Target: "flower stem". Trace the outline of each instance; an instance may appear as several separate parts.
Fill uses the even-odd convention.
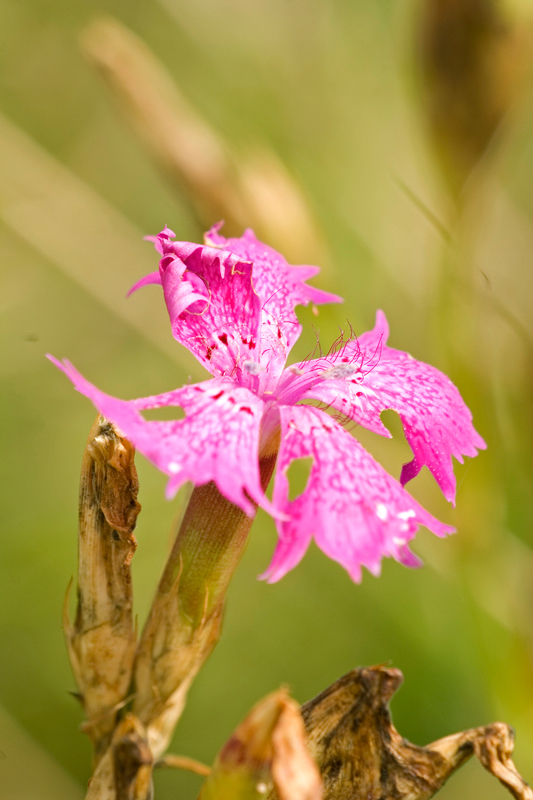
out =
[[[224,600],[227,588],[244,551],[253,519],[223,497],[211,482],[194,490],[158,587],[138,648],[134,670],[135,699],[133,710],[147,729],[151,748],[156,760],[165,751],[184,706],[190,684],[218,641]],[[261,447],[259,462],[263,489],[268,485],[274,469],[280,437],[276,430]]]

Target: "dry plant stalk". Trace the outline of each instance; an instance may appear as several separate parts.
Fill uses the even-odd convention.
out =
[[[199,795],[199,800],[260,800],[274,784],[280,800],[321,800],[322,788],[320,776],[307,748],[305,728],[297,705],[283,689],[269,695],[257,704],[235,731],[218,754],[214,766]]]
[[[187,191],[189,200],[197,215],[199,224],[205,229],[210,228],[214,220],[225,219],[229,235],[241,235],[243,229],[251,225],[259,237],[281,250],[291,260],[298,262],[318,259],[325,264],[325,243],[318,238],[317,224],[301,191],[283,164],[270,148],[255,146],[247,156],[233,154],[220,134],[212,128],[185,99],[164,66],[142,40],[120,22],[112,18],[104,18],[93,23],[85,31],[82,41],[83,50],[89,61],[95,65],[114,94],[128,121],[167,180]]]
[[[70,660],[87,720],[83,726],[93,742],[96,763],[107,747],[116,724],[117,710],[126,698],[130,684],[136,637],[132,613],[132,593],[130,564],[137,545],[133,532],[141,506],[137,501],[138,483],[134,460],[134,450],[128,441],[122,438],[114,426],[99,415],[92,427],[83,456],[79,494],[78,577],[78,602],[74,626],[70,625],[65,606],[64,627]]]
[[[172,754],[167,754],[153,765],[156,768],[167,768],[185,770],[206,777],[210,774],[211,768],[203,763],[189,757]]]
[[[340,679],[317,697],[304,705],[301,710],[307,730],[310,751],[319,766],[324,784],[324,800],[427,800],[441,788],[453,772],[474,754],[491,774],[495,775],[517,800],[533,800],[533,792],[521,777],[511,759],[514,742],[513,730],[502,722],[448,736],[424,747],[413,745],[401,736],[393,726],[388,705],[391,698],[404,680],[399,670],[377,666],[352,671]]]

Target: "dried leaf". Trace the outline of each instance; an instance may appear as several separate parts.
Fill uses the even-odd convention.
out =
[[[324,800],[427,800],[439,790],[454,771],[475,753],[484,766],[501,781],[518,800],[533,800],[531,788],[523,781],[510,758],[513,747],[513,735],[510,727],[501,723],[456,734],[423,747],[416,746],[401,737],[392,724],[388,703],[404,679],[399,670],[377,666],[351,671],[302,708],[302,715],[307,729],[310,751],[318,763],[324,784]]]

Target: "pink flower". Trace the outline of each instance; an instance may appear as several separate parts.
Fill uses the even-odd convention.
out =
[[[451,457],[475,456],[485,443],[472,426],[471,415],[452,382],[436,369],[387,346],[388,328],[384,313],[378,312],[374,330],[340,343],[327,355],[286,368],[287,355],[301,331],[294,309],[297,304],[337,302],[341,299],[304,283],[318,272],[317,267],[291,267],[279,253],[258,241],[250,229],[240,239],[224,239],[217,224],[206,234],[206,245],[172,241],[174,234],[167,228],[152,239],[161,257],[159,270],[140,281],[131,291],[153,282],[162,286],[174,337],[188,348],[213,376],[211,380],[147,398],[125,401],[104,394],[81,376],[70,363],[53,360],[108,419],[112,420],[143,454],[168,476],[167,497],[172,497],[185,480],[200,485],[213,480],[223,495],[251,516],[257,503],[274,515],[280,537],[265,577],[276,582],[301,560],[312,538],[327,555],[342,564],[355,582],[360,580],[362,565],[378,576],[382,557],[389,555],[409,567],[420,563],[408,546],[421,523],[440,537],[454,530],[427,513],[402,486],[427,465],[448,500],[454,502],[455,484]],[[320,408],[298,404],[305,399],[321,401],[352,421],[386,437],[391,436],[379,417],[384,408],[398,411],[415,458],[403,467],[400,482],[391,477],[339,422]],[[280,425],[281,438],[272,504],[261,489],[258,459],[260,444]],[[286,471],[293,460],[310,456],[313,460],[306,488],[298,497],[289,501]],[[173,421],[146,421],[141,411],[164,406],[181,406],[186,418]]]

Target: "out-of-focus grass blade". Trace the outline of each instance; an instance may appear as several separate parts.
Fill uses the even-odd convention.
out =
[[[199,370],[195,360],[182,348],[177,347],[172,339],[166,314],[161,312],[161,298],[144,292],[142,299],[126,299],[126,292],[138,278],[156,268],[158,258],[149,244],[143,241],[141,232],[98,194],[50,155],[32,139],[0,113],[0,218],[3,222],[115,314],[133,327],[162,351],[194,372]]]
[[[201,222],[211,224],[223,216],[231,229],[241,226],[246,213],[234,184],[229,155],[222,139],[200,117],[181,95],[163,66],[142,40],[114,18],[105,18],[92,23],[84,32],[81,42],[84,53],[93,66],[97,67],[132,126],[167,179],[189,190],[192,203]]]
[[[4,708],[0,705],[0,787],[2,796],[11,800],[71,800],[81,800],[84,794],[82,789],[62,768],[52,757],[37,744],[25,730]]]
[[[328,262],[324,244],[318,231],[318,224],[301,189],[272,149],[256,142],[247,153],[237,151],[223,140],[221,135],[185,98],[171,76],[157,57],[142,40],[120,22],[112,18],[103,18],[91,24],[85,31],[82,38],[83,49],[90,62],[98,68],[130,124],[165,177],[181,190],[185,189],[201,225],[207,229],[218,219],[225,219],[229,235],[240,235],[245,227],[253,227],[258,236],[281,250],[290,261]]]

